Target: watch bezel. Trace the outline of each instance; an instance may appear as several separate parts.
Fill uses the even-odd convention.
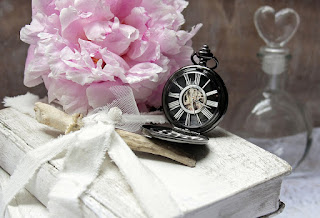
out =
[[[217,126],[223,118],[227,110],[228,104],[228,93],[225,85],[223,81],[219,75],[213,70],[207,67],[199,65],[190,65],[181,68],[174,73],[168,80],[165,85],[163,89],[162,96],[162,104],[165,116],[172,125],[181,128],[188,129],[192,131],[205,133],[211,130]],[[177,120],[170,116],[170,110],[168,106],[168,97],[169,91],[168,89],[175,79],[179,77],[188,72],[198,72],[208,77],[211,81],[216,83],[219,95],[219,98],[216,116],[201,126],[186,126],[182,124]]]

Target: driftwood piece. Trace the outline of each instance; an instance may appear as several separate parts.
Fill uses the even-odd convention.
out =
[[[133,151],[136,151],[148,153],[165,157],[190,167],[195,167],[196,161],[191,155],[167,142],[147,138],[141,135],[126,131],[118,129],[116,131]],[[40,102],[35,103],[36,120],[39,122],[64,132],[66,134],[73,131],[79,130],[83,125],[82,118],[82,114],[77,114],[69,115],[58,109],[50,105]]]
[[[138,151],[163,156],[181,163],[183,164],[191,167],[195,167],[196,163],[196,160],[192,158],[192,157],[182,150],[176,147],[172,146],[172,144],[164,141],[162,141],[155,139],[151,139],[137,134],[122,130],[118,129],[116,131],[133,151]]]
[[[40,102],[36,102],[34,108],[35,112],[36,120],[41,123],[52,127],[58,130],[62,131],[66,134],[70,133],[70,132],[78,130],[83,126],[82,119],[83,118],[82,114],[77,113],[72,115],[71,116],[60,110],[48,104],[47,104]]]

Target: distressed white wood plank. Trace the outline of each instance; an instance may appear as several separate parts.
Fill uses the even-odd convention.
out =
[[[94,217],[99,216],[106,217],[145,217],[143,212],[133,194],[130,188],[114,164],[110,159],[106,158],[102,167],[109,170],[102,170],[97,180],[91,186],[89,190],[81,198],[85,215],[85,217]],[[26,152],[32,149],[45,144],[47,141],[52,140],[58,136],[59,132],[51,128],[39,123],[32,118],[23,114],[13,109],[5,109],[0,111],[0,165],[11,175],[18,161],[21,160]],[[62,166],[63,162],[63,158],[59,157],[48,164],[44,164],[26,188],[46,206],[48,202],[48,193],[55,181],[59,170]],[[114,190],[118,185],[118,190],[116,193]],[[105,194],[101,197],[101,193]]]
[[[16,218],[20,218],[37,217],[45,218],[49,217],[48,211],[44,205],[42,204],[32,195],[25,189],[24,189],[19,192],[19,193],[15,198],[8,206],[5,217],[8,218],[12,217]],[[7,183],[10,177],[8,173],[6,173],[0,166],[0,192],[2,189],[3,185]]]
[[[263,215],[275,211],[278,206],[279,193],[282,177],[290,172],[290,167],[286,162],[248,142],[217,127],[211,134],[209,144],[205,146],[196,146],[187,148],[194,152],[198,161],[195,168],[186,167],[164,158],[143,154],[139,154],[141,160],[167,187],[186,217],[217,217],[221,216],[234,217],[251,217]],[[85,214],[92,210],[97,215],[105,216],[134,217],[145,217],[130,188],[119,172],[118,168],[107,157],[100,175],[90,188],[82,197]],[[0,110],[0,160],[0,164],[11,174],[17,161],[23,157],[24,153],[31,149],[44,144],[49,140],[54,139],[60,133],[50,128],[38,123],[33,119],[12,109]],[[63,159],[59,158],[43,166],[27,188],[43,203],[47,203],[47,194],[62,164]]]
[[[276,156],[220,128],[218,128],[210,134],[210,140],[207,147],[200,149],[196,147],[191,148],[196,156],[197,162],[196,170],[185,169],[179,165],[174,165],[168,162],[155,161],[149,155],[145,154],[141,155],[142,161],[147,166],[165,183],[174,197],[186,211],[196,210],[204,205],[213,205],[217,202],[225,200],[229,204],[233,201],[232,210],[239,213],[235,213],[233,217],[239,217],[244,207],[256,206],[254,211],[247,210],[248,213],[257,214],[260,216],[278,210],[278,200],[282,177],[290,172],[291,168],[287,163]],[[220,204],[221,208],[217,205],[206,208],[208,217],[213,217],[214,211],[221,211],[220,216],[228,206]],[[273,187],[272,189],[264,188],[266,187]],[[229,213],[227,217],[232,216]],[[252,188],[256,188],[254,192]]]

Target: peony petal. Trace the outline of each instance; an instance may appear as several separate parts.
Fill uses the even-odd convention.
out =
[[[181,66],[190,65],[192,63],[191,60],[191,55],[193,54],[193,50],[192,47],[188,46],[182,46],[180,51],[181,52],[177,54],[172,56],[169,56],[170,60],[175,62],[174,66]],[[176,70],[178,69],[173,69]]]
[[[78,43],[79,43],[81,52],[88,52],[92,58],[93,57],[96,56],[97,52],[98,53],[101,48],[101,46],[97,45],[96,44],[89,41],[84,40],[80,39],[79,38]]]
[[[174,7],[175,9],[176,10],[181,13],[188,5],[189,3],[187,1],[183,0],[164,0],[163,2],[168,5],[170,5]]]
[[[139,35],[137,30],[131,26],[120,24],[118,19],[116,17],[114,22],[94,22],[89,24],[84,27],[85,33],[88,39],[91,40],[102,47],[107,47],[110,51],[119,55],[123,54],[128,48],[131,42],[137,39]]]
[[[106,50],[108,49],[101,49],[99,51],[105,63],[113,66],[117,66],[123,68],[126,72],[129,68],[129,66],[125,60],[121,57],[116,54],[112,53],[113,52]]]
[[[79,38],[82,39],[86,39],[86,37],[83,28],[83,23],[80,17],[79,17],[76,9],[72,7],[67,7],[69,8],[63,8],[60,13],[61,31],[62,37],[70,41],[70,42],[77,43]]]
[[[70,8],[68,7],[73,6],[74,2],[74,0],[55,0],[56,9],[59,11],[63,10],[65,8]]]
[[[138,104],[141,103],[147,104],[148,99],[152,93],[154,91],[150,89],[145,87],[139,86],[139,88],[135,87],[136,86],[131,86],[132,88],[133,93]]]
[[[152,38],[157,41],[160,45],[161,52],[167,54],[172,54],[170,55],[178,54],[180,51],[180,45],[178,42],[176,31],[168,29],[164,29],[162,30],[158,30],[153,33]]]
[[[65,111],[70,114],[75,113],[81,113],[86,114],[90,108],[88,104],[86,93],[87,86],[82,86],[67,80],[61,80],[51,79],[47,77],[44,76],[43,79],[46,87],[48,91],[48,97],[49,103],[55,100],[60,104],[63,106],[64,111]]]
[[[99,0],[75,0],[74,2],[74,6],[77,10],[79,13],[84,15],[86,14],[91,17],[92,21],[107,20],[109,20],[113,18],[114,16],[110,9],[110,6],[104,3],[103,1]]]
[[[85,27],[85,31],[87,36],[98,45],[108,48],[108,50],[118,55],[123,55],[129,47],[132,42],[139,38],[139,34],[138,30],[133,27],[128,25],[120,24],[118,18],[114,18],[114,22],[106,22],[95,24],[95,23]]]
[[[39,12],[47,15],[48,16],[49,16],[54,13],[58,14],[60,12],[55,9],[55,1],[53,0],[32,0],[32,14],[34,15],[38,13]]]
[[[170,65],[169,67],[170,60],[167,56],[163,55],[161,55],[159,59],[156,61],[154,63],[162,67],[162,73],[158,74],[159,78],[159,84],[166,82],[171,75],[171,71],[172,72]],[[179,66],[178,67],[179,69]]]
[[[162,85],[156,86],[153,90],[153,91],[148,98],[149,99],[145,102],[144,103],[148,105],[152,105],[154,107],[159,108],[162,104],[162,93],[164,85],[165,84],[160,84]],[[141,103],[143,102],[142,100]]]
[[[31,24],[21,29],[21,39],[31,45],[29,49],[28,56],[26,63],[24,83],[28,86],[34,86],[44,81],[47,88],[50,101],[56,101],[61,104],[67,112],[81,112],[85,113],[92,108],[98,107],[108,103],[113,99],[109,89],[115,85],[130,86],[140,107],[145,109],[149,106],[160,106],[162,89],[169,76],[176,70],[185,65],[190,63],[190,55],[192,54],[191,39],[198,31],[201,25],[196,25],[190,32],[180,31],[180,27],[185,21],[181,13],[188,3],[184,0],[59,0],[33,0],[33,18]]]
[[[110,5],[111,12],[114,14],[121,20],[128,16],[133,8],[140,6],[141,2],[141,0],[106,0],[106,2],[109,6]]]
[[[43,22],[45,18],[43,14],[41,13],[37,13],[32,21],[30,25],[27,25],[21,29],[20,34],[20,39],[24,42],[30,44],[36,44],[39,40],[38,34],[45,31],[44,22]]]
[[[158,74],[162,72],[163,69],[159,66],[153,63],[147,63],[140,63],[134,66],[128,71],[127,78],[129,84],[138,83],[145,80],[149,80],[153,82],[157,82],[158,80]]]
[[[147,23],[149,22],[151,18],[148,16],[146,10],[142,7],[135,7],[137,8],[133,8],[130,14],[130,15],[125,18],[124,23],[133,27],[134,27],[139,30],[140,37],[147,31],[148,27]]]
[[[109,26],[109,22],[105,21],[101,21],[99,22],[94,22],[89,24],[84,27],[85,34],[88,39],[92,41],[99,42],[101,42],[106,39],[106,35],[110,34],[112,31],[112,30]]]
[[[179,39],[179,44],[181,45],[185,45],[200,29],[203,25],[203,24],[199,23],[201,24],[198,24],[192,27],[191,31],[189,32],[188,32],[181,30],[177,32],[177,35]]]
[[[136,40],[136,41],[132,43],[130,48],[128,52],[127,51],[127,56],[133,60],[141,62],[156,61],[160,56],[160,46],[157,42],[153,41]]]
[[[39,54],[39,52],[36,52],[36,46],[32,45],[31,45],[28,50],[28,56],[26,61],[24,77],[24,84],[28,87],[32,87],[41,84],[43,81],[41,77],[42,75],[47,74],[51,71],[46,63],[47,62],[46,58],[43,54]]]
[[[164,1],[160,0],[142,0],[144,1],[140,4],[148,11],[148,15],[152,18],[150,22],[149,23],[149,27],[156,28],[165,28],[172,29],[176,31],[179,30],[180,26],[185,22],[184,18],[180,11],[176,9],[174,5],[170,4],[166,4]]]

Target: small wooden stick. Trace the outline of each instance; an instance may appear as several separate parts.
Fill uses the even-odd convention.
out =
[[[142,152],[163,156],[183,164],[190,167],[194,167],[197,161],[184,151],[178,148],[171,145],[170,143],[154,139],[150,139],[145,137],[141,135],[118,129],[116,131],[133,151],[137,151]],[[64,132],[66,135],[70,132],[79,130],[84,125],[82,121],[82,114],[77,114],[69,115],[62,111],[50,105],[41,102],[37,102],[34,109],[36,113],[36,120],[39,122]]]
[[[47,125],[56,129],[62,131],[66,134],[67,134],[73,131],[79,130],[83,125],[82,118],[83,118],[82,114],[77,113],[72,115],[71,116],[60,110],[48,104],[47,104],[40,102],[36,102],[34,108],[35,112],[36,120],[41,123]]]
[[[192,158],[192,157],[182,150],[172,146],[171,144],[167,142],[154,139],[150,139],[141,135],[122,130],[118,129],[115,131],[119,134],[132,150],[137,151],[163,156],[176,161],[190,167],[195,167],[196,164],[196,160]]]

